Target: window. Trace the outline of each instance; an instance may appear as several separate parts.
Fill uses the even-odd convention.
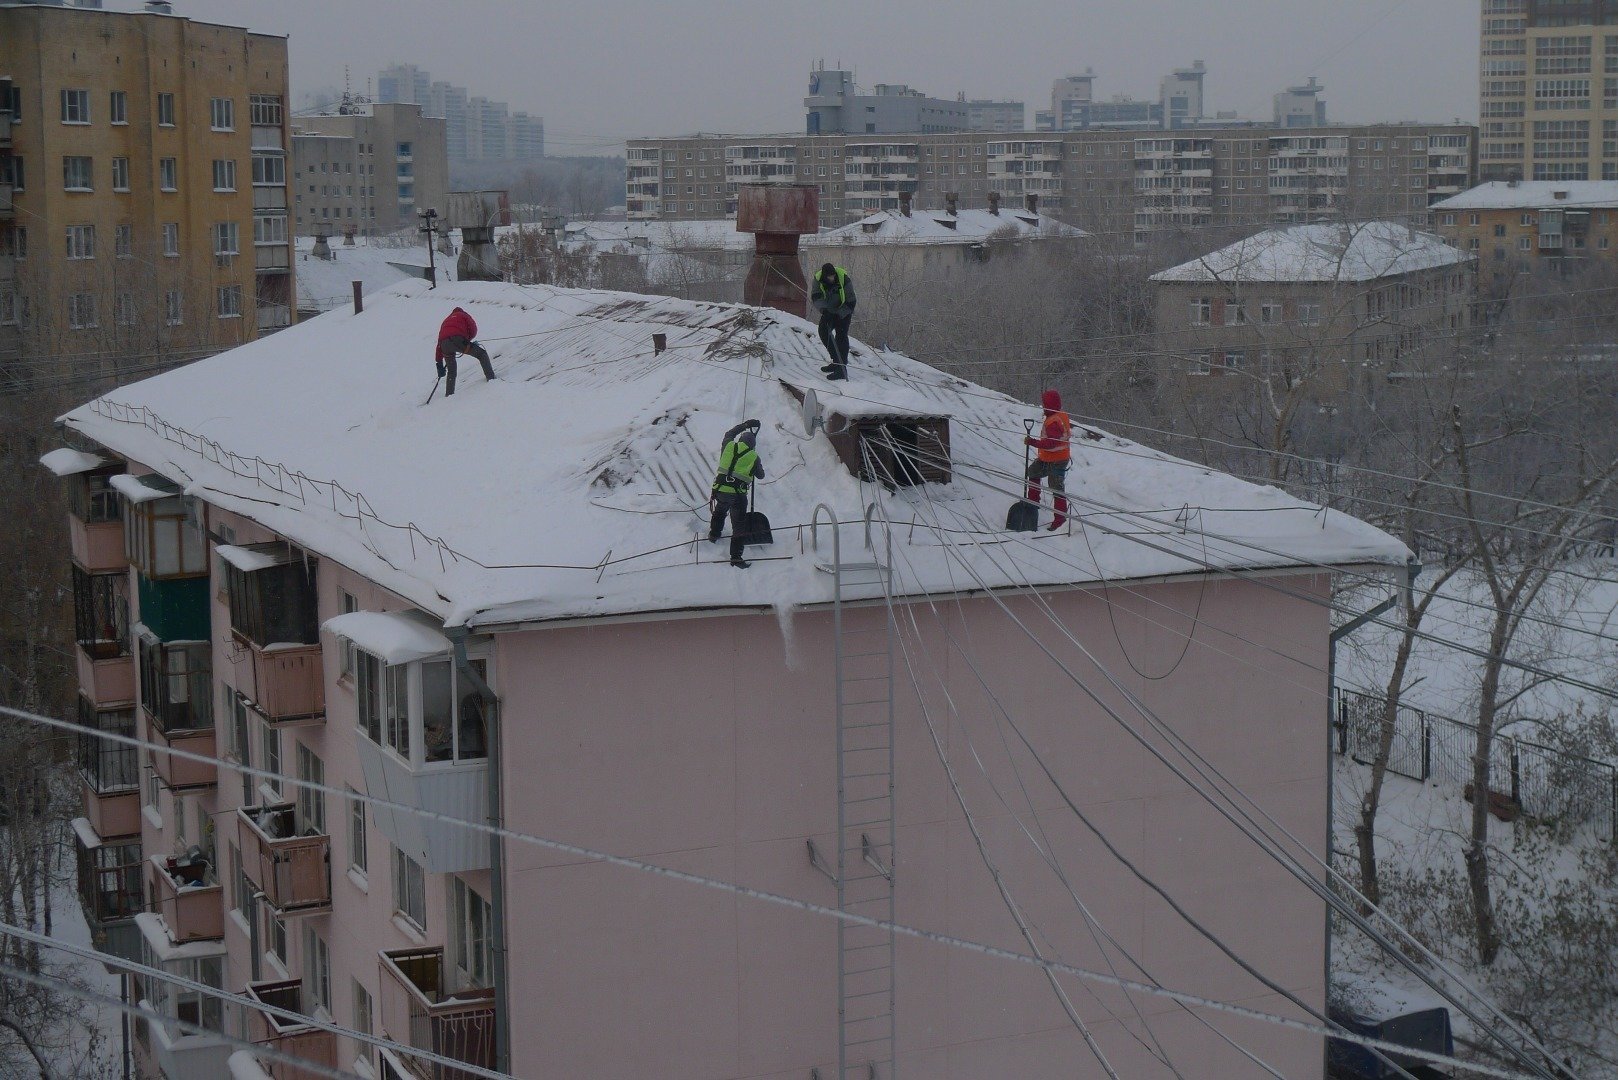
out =
[[[267,905],[264,910],[266,918],[266,935],[268,950],[284,967],[288,959],[288,937],[285,922]]]
[[[121,291],[116,294],[115,301],[115,321],[118,326],[129,327],[136,325],[136,311],[133,294],[127,291]]]
[[[212,162],[213,176],[213,190],[218,191],[236,191],[236,162],[232,159],[216,159]]]
[[[157,122],[159,126],[168,127],[175,127],[175,101],[173,93],[157,93]]]
[[[177,174],[177,159],[172,157],[166,157],[159,160],[159,186],[161,191],[169,192],[178,191]]]
[[[213,230],[214,236],[214,251],[216,255],[233,255],[238,254],[240,249],[239,232],[239,223],[233,221],[216,223]]]
[[[0,325],[22,325],[26,323],[27,298],[18,292],[13,284],[9,283],[0,284]]]
[[[109,843],[93,848],[80,848],[78,854],[81,882],[93,919],[103,922],[132,917],[144,909],[141,872],[143,864],[139,840],[132,843]]]
[[[75,225],[66,227],[65,233],[66,243],[66,257],[71,260],[86,260],[95,258],[95,231],[93,225]]]
[[[94,295],[88,293],[75,293],[68,296],[68,320],[70,329],[89,329],[98,327]]]
[[[493,921],[491,905],[458,877],[450,876],[450,955],[455,977],[454,990],[489,986],[492,978],[492,939],[490,931]]]
[[[396,911],[402,914],[420,929],[425,929],[426,921],[425,886],[425,875],[421,867],[395,846],[393,850],[393,876],[394,904]]]
[[[162,254],[166,257],[177,257],[179,253],[179,224],[175,222],[166,222],[161,225],[162,243]]]
[[[12,155],[0,156],[0,183],[7,183],[11,184],[15,192],[22,192],[26,189],[25,174],[25,163],[23,157]]]
[[[259,744],[261,751],[261,758],[258,768],[271,775],[260,778],[261,784],[279,798],[282,790],[280,779],[282,773],[281,744],[280,731],[266,721],[261,721],[259,729]]]
[[[236,284],[219,287],[216,291],[217,301],[217,316],[221,319],[242,317],[242,285]]]
[[[330,959],[328,945],[309,922],[305,922],[303,948],[303,985],[307,998],[304,1008],[311,1013],[316,1009],[324,1010],[327,1015],[331,1015],[330,984]]]
[[[218,131],[227,131],[234,130],[234,103],[232,98],[211,98],[210,105],[211,129]]]
[[[304,744],[298,743],[296,747],[296,760],[297,776],[300,781],[314,787],[299,785],[295,802],[295,825],[299,835],[323,835],[327,833],[326,820],[325,793],[320,789],[325,785],[324,762]]]
[[[363,874],[368,871],[368,853],[366,809],[365,804],[354,796],[358,794],[352,787],[346,787],[349,823],[349,866]]]
[[[166,325],[174,326],[183,325],[183,303],[181,289],[168,289],[165,294],[165,317]]]
[[[113,191],[124,192],[130,191],[130,174],[129,159],[125,157],[113,157],[111,163]]]
[[[0,256],[7,256],[19,260],[25,259],[27,254],[27,229],[23,226],[14,226],[8,230],[0,228]]]
[[[280,214],[274,215],[254,215],[254,244],[285,244],[287,240],[287,216]]]
[[[373,1019],[373,1000],[371,995],[358,980],[354,979],[352,983],[353,1016],[351,1026],[358,1033],[368,1035],[372,1033]]]
[[[1532,249],[1532,237],[1520,237],[1517,242],[1518,250],[1527,251]]]
[[[280,186],[286,184],[286,160],[283,156],[275,155],[255,154],[252,159],[252,182],[256,185],[269,185]]]
[[[397,145],[397,157],[402,158],[407,158],[412,156],[412,151],[413,147],[411,142],[399,142]]]
[[[1321,305],[1317,303],[1303,303],[1298,306],[1299,320],[1300,325],[1307,326],[1317,326],[1321,324],[1322,318]]]
[[[65,124],[90,124],[89,90],[85,89],[62,89],[61,94],[61,122]]]
[[[254,886],[244,871],[238,846],[233,842],[228,844],[229,870],[233,884],[234,907],[238,914],[251,925],[255,915],[255,893]]]
[[[1224,308],[1224,326],[1231,326],[1247,325],[1247,321],[1245,302],[1236,300],[1226,300]]]
[[[384,666],[378,657],[362,651],[354,650],[357,714],[359,726],[373,742],[381,743],[381,726],[382,702],[385,692],[382,682]]]
[[[115,258],[131,259],[133,252],[133,224],[120,224],[115,227],[114,237],[115,241]]]
[[[225,1028],[222,1001],[216,993],[187,989],[165,979],[154,978],[144,981],[148,1003],[157,1015],[222,1033]],[[143,946],[142,959],[148,966],[159,966],[166,972],[217,990],[223,987],[223,957],[215,956],[162,960],[153,954],[149,946]],[[191,1034],[189,1030],[174,1029],[170,1034],[170,1039]]]
[[[1507,227],[1504,223],[1494,225],[1493,230],[1493,235],[1496,237],[1504,237],[1507,233]]]
[[[1283,307],[1280,301],[1269,300],[1261,303],[1260,308],[1260,324],[1272,325],[1281,323],[1283,319]]]
[[[1206,297],[1190,301],[1190,326],[1206,326],[1211,323],[1212,315],[1212,301]]]
[[[63,156],[64,189],[70,191],[93,191],[92,159],[87,156]]]
[[[127,124],[127,92],[119,90],[110,91],[109,106],[109,118],[111,123],[120,125]]]
[[[355,669],[355,649],[352,643],[346,639],[339,639],[341,651],[341,676],[353,676]],[[347,614],[358,610],[357,599],[345,590],[339,590],[339,614]]]
[[[139,687],[141,705],[153,722],[164,732],[198,730],[212,727],[211,650],[207,641],[163,643],[149,633],[143,633],[137,640]]]
[[[254,126],[281,126],[283,122],[283,105],[280,95],[268,95],[256,94],[250,96],[250,123]]]
[[[1224,367],[1228,370],[1241,370],[1245,365],[1246,358],[1245,352],[1238,350],[1225,351],[1223,359]]]

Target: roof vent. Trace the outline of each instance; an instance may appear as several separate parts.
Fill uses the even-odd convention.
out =
[[[912,196],[912,192],[908,191],[900,191],[898,194],[899,207],[901,214],[907,218],[911,216]]]
[[[946,192],[944,195],[946,206],[946,212],[949,216],[954,217],[958,215],[958,193],[954,192]]]
[[[987,193],[987,198],[990,214],[998,216],[999,212],[1000,193],[995,191],[991,191]]]
[[[146,0],[144,6],[144,10],[148,13],[168,15],[173,15],[173,5],[167,0]]]

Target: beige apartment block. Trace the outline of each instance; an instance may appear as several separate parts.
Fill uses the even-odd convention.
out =
[[[703,135],[632,140],[628,143],[628,208],[631,219],[689,220],[735,216],[737,184],[766,182],[815,183],[819,188],[822,227],[835,228],[875,212],[899,209],[900,195],[909,192],[915,207],[942,211],[947,193],[957,195],[962,205],[983,206],[991,192],[1016,205],[1035,194],[1041,208],[1097,235],[1139,239],[1149,234],[1218,226],[1377,218],[1407,220],[1424,226],[1430,203],[1468,189],[1476,176],[1476,128],[1469,125],[1380,124],[1310,128],[1238,127],[1178,131],[966,132],[878,136],[747,136]]]
[[[242,343],[291,322],[292,271],[288,239],[286,165],[287,40],[148,10],[131,13],[68,7],[0,6],[0,364],[10,382],[119,377]]]
[[[1581,0],[1575,3],[1540,0],[1482,0],[1480,114],[1480,178],[1484,180],[1590,181],[1618,179],[1618,5],[1609,0]]]
[[[1613,266],[1618,260],[1618,181],[1557,182],[1537,181],[1494,181],[1433,205],[1433,229],[1454,246],[1477,256],[1481,283],[1496,297],[1510,292],[1522,274],[1545,270],[1567,275],[1593,265]]]
[[[296,228],[298,235],[355,233],[368,236],[418,226],[417,213],[428,208],[443,212],[449,181],[445,119],[423,115],[422,105],[394,103],[343,104],[327,115],[299,116],[293,139],[293,181]]]

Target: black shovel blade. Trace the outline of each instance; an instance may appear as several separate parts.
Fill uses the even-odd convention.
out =
[[[743,546],[773,545],[773,537],[768,517],[762,512],[750,511],[743,517]]]
[[[1008,510],[1006,525],[1007,530],[1013,532],[1029,532],[1036,531],[1038,527],[1038,505],[1027,500],[1020,500]]]

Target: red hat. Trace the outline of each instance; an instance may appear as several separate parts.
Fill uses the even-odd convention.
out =
[[[1042,404],[1045,410],[1052,412],[1060,411],[1062,407],[1062,402],[1059,392],[1055,389],[1047,389],[1043,392],[1042,399]]]

